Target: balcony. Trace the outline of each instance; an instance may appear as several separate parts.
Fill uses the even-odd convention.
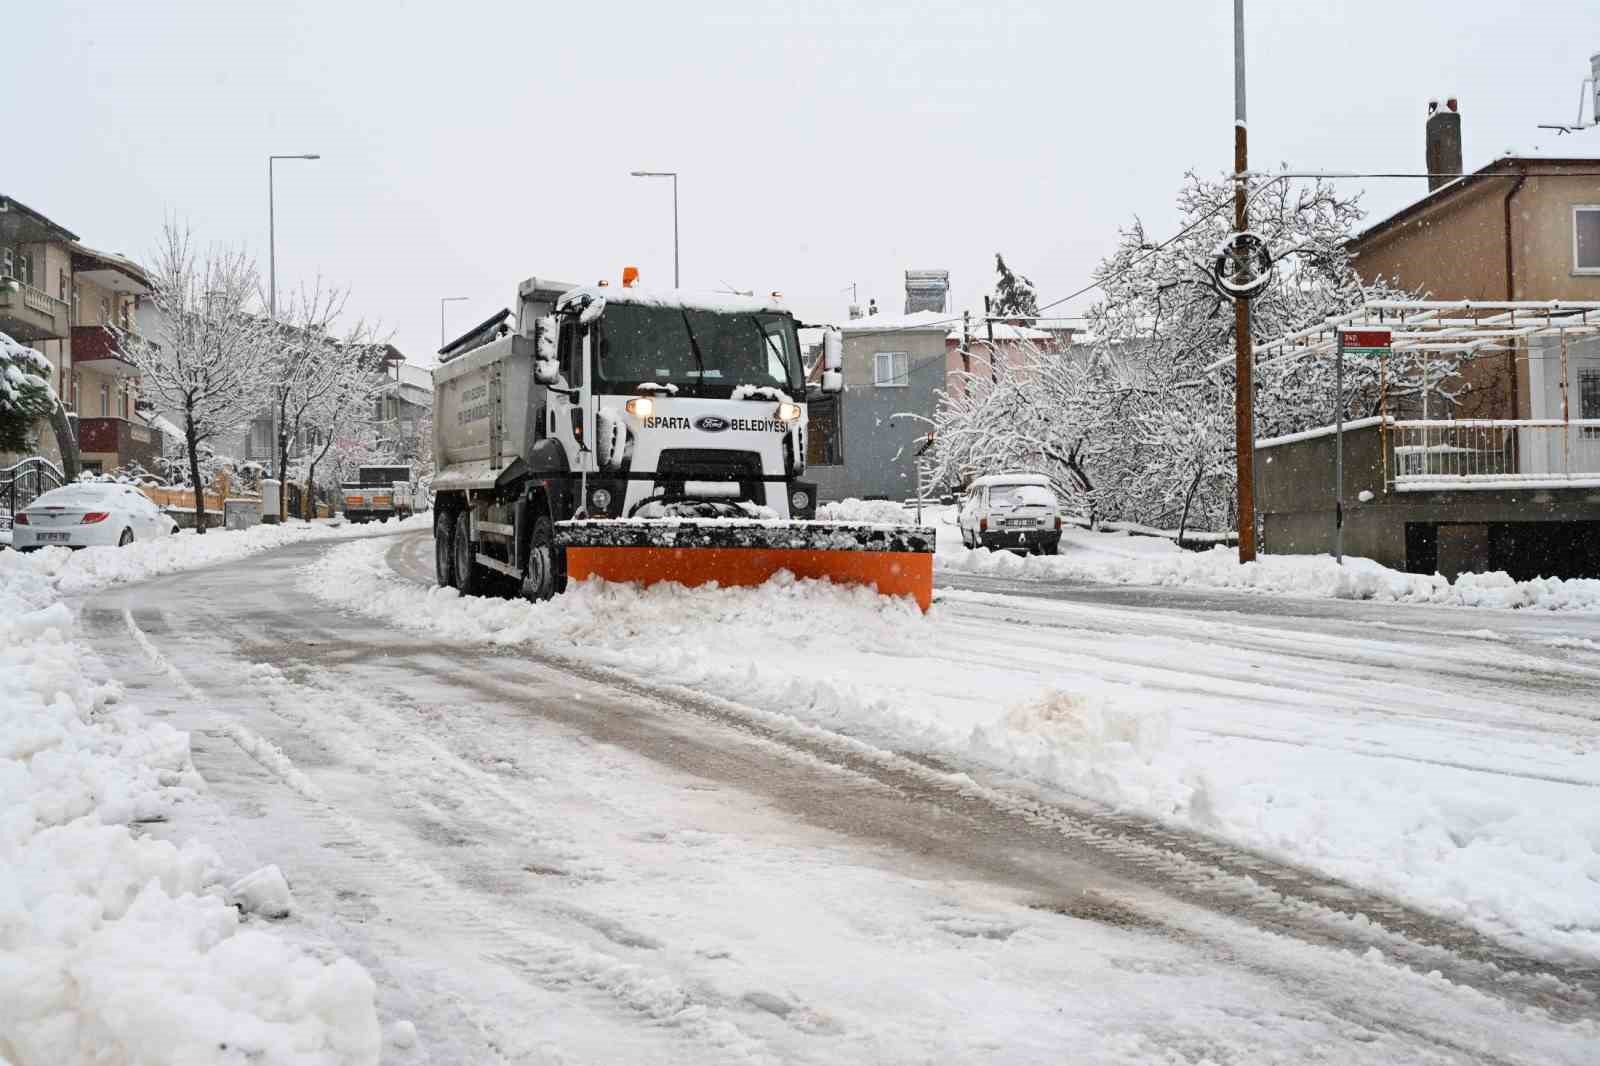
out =
[[[69,304],[45,292],[11,278],[0,278],[0,330],[20,342],[30,344],[41,341],[66,338],[69,328]]]
[[[126,378],[139,376],[139,369],[126,357],[121,348],[121,341],[116,333],[104,326],[76,326],[71,329],[73,369],[86,370],[114,377]]]
[[[1388,423],[1392,452],[1391,483],[1396,492],[1472,489],[1600,488],[1600,419],[1528,420],[1398,420]]]
[[[78,422],[78,440],[80,452],[87,458],[94,459],[99,456],[113,456],[110,461],[100,460],[107,471],[136,462],[148,470],[155,470],[161,451],[161,434],[149,426],[114,416],[110,417],[79,417]]]

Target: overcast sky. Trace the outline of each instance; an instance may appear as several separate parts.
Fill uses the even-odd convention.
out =
[[[902,310],[905,268],[949,269],[955,308],[980,307],[998,250],[1049,299],[1080,287],[1133,214],[1162,234],[1176,226],[1170,202],[1186,168],[1217,173],[1232,165],[1232,3],[1219,0],[1085,4],[922,1],[903,5],[746,0],[729,4],[471,2],[34,3],[8,9],[0,188],[101,248],[146,258],[166,214],[186,220],[203,239],[247,244],[267,272],[267,154],[317,152],[321,161],[278,164],[278,292],[324,277],[354,290],[350,308],[386,324],[409,357],[427,363],[438,346],[441,296],[471,297],[447,308],[451,336],[512,301],[517,280],[535,274],[588,283],[638,264],[648,285],[672,281],[671,182],[629,178],[630,169],[679,170],[684,287],[781,290],[803,319],[842,320],[852,281],[890,313]],[[1573,0],[1525,0],[1521,4],[1355,0],[1326,5],[1253,2],[1247,12],[1252,165],[1351,170],[1422,170],[1425,103],[1432,96],[1460,94],[1468,169],[1514,147],[1600,152],[1600,129],[1555,141],[1535,124],[1570,120],[1600,34]],[[1421,194],[1422,180],[1371,182],[1365,205],[1379,216]]]

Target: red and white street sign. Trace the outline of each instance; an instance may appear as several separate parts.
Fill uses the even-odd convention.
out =
[[[1392,332],[1388,330],[1341,330],[1341,343],[1347,349],[1382,349],[1391,347]]]

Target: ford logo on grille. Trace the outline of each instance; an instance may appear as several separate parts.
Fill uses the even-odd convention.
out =
[[[729,428],[729,421],[722,417],[708,415],[695,419],[693,425],[698,429],[705,432],[723,432]]]

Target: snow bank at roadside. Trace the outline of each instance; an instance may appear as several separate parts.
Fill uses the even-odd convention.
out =
[[[882,749],[934,757],[946,765],[994,771],[1242,843],[1384,891],[1500,935],[1510,928],[1564,951],[1600,953],[1600,907],[1591,888],[1600,871],[1600,822],[1588,811],[1583,785],[1502,774],[1500,768],[1585,778],[1562,737],[1542,738],[1532,727],[1498,763],[1470,741],[1469,764],[1488,759],[1484,773],[1450,766],[1448,746],[1464,742],[1446,727],[1365,718],[1366,697],[1345,692],[1338,662],[1264,703],[1250,686],[1260,663],[1250,650],[1210,649],[1205,669],[1175,678],[1175,661],[1198,654],[1191,634],[1104,634],[1056,604],[974,611],[969,602],[1007,598],[959,594],[924,617],[906,602],[883,599],[866,589],[781,579],[750,590],[582,583],[551,603],[475,598],[402,580],[387,566],[384,543],[339,546],[304,571],[302,588],[338,605],[443,638],[521,646],[622,671],[650,684],[679,686],[735,701],[768,726],[803,731],[818,727]],[[1362,744],[1396,760],[1374,760],[1349,744],[1359,716]],[[1293,736],[1263,759],[1259,736]]]
[[[5,553],[14,562],[47,576],[61,593],[70,594],[95,588],[127,583],[162,574],[240,559],[258,552],[308,540],[345,539],[431,527],[431,515],[425,514],[402,520],[394,519],[369,524],[302,522],[256,526],[246,530],[211,529],[201,536],[187,530],[169,537],[136,542],[124,547],[92,547],[74,551],[63,547],[48,547],[18,556]]]
[[[117,685],[92,679],[86,648],[75,640],[73,613],[56,599],[61,570],[27,556],[0,552],[0,838],[0,1061],[16,1066],[69,1066],[76,1063],[376,1063],[380,1044],[371,978],[347,958],[325,964],[243,919],[225,897],[216,853],[193,840],[178,846],[135,832],[138,823],[157,821],[203,786],[190,761],[188,736],[124,703]]]
[[[1600,610],[1600,580],[1550,578],[1516,582],[1503,572],[1461,575],[1454,583],[1441,576],[1402,573],[1361,558],[1347,557],[1342,567],[1328,555],[1262,556],[1255,562],[1239,564],[1235,550],[1221,547],[1202,552],[1188,552],[1165,540],[1065,529],[1059,556],[1020,556],[1004,551],[953,549],[941,551],[936,558],[937,570],[1019,579],[1076,580],[1150,586],[1187,586],[1342,599],[1456,606],[1553,610]]]

